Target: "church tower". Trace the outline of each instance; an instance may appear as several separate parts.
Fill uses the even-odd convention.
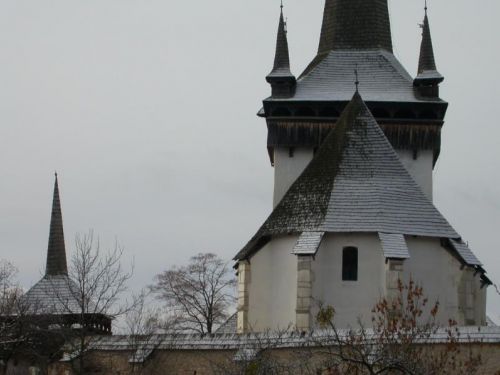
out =
[[[45,273],[43,277],[21,297],[33,316],[37,316],[36,322],[44,329],[59,329],[63,327],[74,329],[81,329],[82,314],[85,322],[85,328],[89,333],[106,335],[111,334],[112,324],[111,318],[101,313],[92,311],[88,307],[93,305],[93,301],[83,301],[81,289],[69,276],[68,271],[61,205],[57,173],[55,177],[49,235]]]
[[[291,71],[286,24],[281,10],[273,69],[266,79],[271,84],[272,96],[264,100],[260,115],[266,119],[268,130],[267,145],[271,162],[275,170],[274,209],[251,239],[236,255],[238,278],[238,333],[292,327],[300,331],[316,329],[315,317],[320,303],[334,306],[336,327],[355,327],[359,320],[366,326],[370,326],[372,308],[382,295],[390,300],[398,295],[398,279],[407,283],[411,279],[423,287],[429,300],[440,300],[439,322],[457,321],[461,325],[486,325],[486,287],[491,284],[481,263],[461,237],[432,203],[432,171],[440,153],[441,133],[448,104],[439,97],[439,84],[444,80],[436,67],[427,11],[424,18],[418,75],[413,79],[394,56],[387,0],[326,0],[318,53],[297,80]]]
[[[428,198],[432,200],[432,170],[440,154],[441,132],[448,104],[439,97],[439,84],[443,79],[436,69],[427,14],[423,26],[423,37],[418,75],[414,80],[393,54],[393,48],[387,0],[326,0],[318,53],[296,81],[290,70],[288,44],[282,10],[279,26],[274,67],[267,79],[272,88],[272,95],[263,101],[263,107],[258,114],[266,119],[268,130],[267,146],[271,163],[275,168],[274,207],[280,201],[287,190],[312,159],[316,151],[335,124],[351,97],[355,69],[359,75],[359,92],[410,173],[422,188]]]

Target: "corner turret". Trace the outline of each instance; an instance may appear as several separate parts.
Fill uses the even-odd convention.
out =
[[[432,41],[427,11],[427,4],[425,7],[425,14],[424,21],[422,25],[422,38],[418,70],[418,74],[414,81],[414,85],[417,89],[419,94],[424,97],[439,98],[439,85],[445,78],[437,71],[433,49]]]
[[[273,69],[270,74],[266,77],[266,81],[272,86],[272,98],[288,98],[294,95],[296,83],[296,77],[290,72],[290,63],[288,46],[286,25],[283,13],[283,6],[281,3],[281,8],[279,24],[277,37],[275,59]]]

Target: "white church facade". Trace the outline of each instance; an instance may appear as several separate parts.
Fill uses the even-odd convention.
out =
[[[424,21],[418,75],[413,79],[393,55],[387,0],[326,0],[324,17],[318,54],[298,79],[290,71],[288,45],[283,11],[280,18],[274,67],[267,79],[272,88],[272,96],[266,99],[259,115],[267,119],[268,135],[267,149],[275,171],[274,210],[251,240],[236,256],[238,279],[238,333],[293,327],[301,332],[314,329],[319,304],[331,305],[335,310],[335,324],[339,327],[356,327],[359,319],[369,326],[373,305],[383,297],[390,298],[398,293],[398,279],[407,282],[411,279],[421,285],[429,299],[440,303],[438,320],[444,323],[453,318],[460,325],[486,325],[486,290],[490,282],[482,266],[464,240],[432,204],[432,170],[440,154],[441,134],[448,103],[439,98],[439,85],[444,79],[436,69],[427,12]]]

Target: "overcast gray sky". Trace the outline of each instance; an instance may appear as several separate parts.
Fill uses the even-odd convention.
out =
[[[75,234],[93,228],[107,247],[117,238],[125,248],[127,260],[135,258],[135,286],[147,285],[155,274],[172,265],[182,263],[195,253],[213,251],[229,260],[253,234],[271,210],[273,173],[266,153],[266,122],[254,115],[270,91],[264,79],[272,66],[279,9],[279,0],[220,0],[216,1],[144,0],[0,0],[0,240],[0,256],[17,264],[23,284],[28,287],[39,279],[45,264],[54,169],[59,172],[67,248],[71,251]],[[430,19],[438,68],[447,79],[442,86],[442,97],[450,102],[443,134],[442,154],[435,170],[435,203],[483,261],[490,277],[500,283],[498,236],[500,229],[500,164],[498,106],[500,79],[499,30],[497,20],[500,9],[499,0],[429,0]],[[317,47],[324,0],[285,0],[292,68],[297,76],[314,55]],[[389,0],[395,53],[412,75],[416,70],[424,0]],[[500,317],[500,297],[490,292],[488,309],[491,316]]]

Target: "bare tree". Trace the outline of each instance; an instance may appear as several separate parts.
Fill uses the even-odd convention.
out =
[[[176,267],[167,270],[156,276],[152,290],[157,294],[158,298],[164,302],[179,324],[180,329],[192,330],[201,334],[212,333],[217,325],[223,323],[228,316],[228,309],[234,300],[234,289],[236,281],[228,264],[214,254],[210,253],[205,254],[201,253],[191,258],[188,266]]]
[[[134,296],[134,302],[133,307],[125,316],[125,333],[128,343],[128,347],[133,353],[129,361],[132,369],[132,373],[137,374],[159,375],[164,373],[163,367],[168,359],[168,355],[164,352],[169,348],[174,348],[178,337],[177,322],[170,316],[163,314],[160,307],[151,300],[151,291],[147,289]],[[154,355],[159,348],[164,351],[161,357],[161,364]]]
[[[22,291],[16,280],[17,268],[9,262],[4,260],[0,260],[0,316],[6,316],[14,314],[16,309],[17,302],[22,294]]]
[[[57,307],[54,313],[62,317],[71,316],[71,326],[67,325],[67,320],[60,323],[67,340],[67,349],[76,360],[71,361],[74,371],[79,374],[86,373],[86,365],[85,361],[87,349],[96,335],[111,333],[111,321],[123,315],[132,308],[130,301],[123,300],[124,294],[128,289],[128,282],[132,276],[133,269],[125,270],[121,263],[123,249],[116,243],[112,250],[102,252],[99,239],[95,239],[92,230],[88,233],[83,235],[77,235],[75,239],[75,248],[70,261],[68,277],[62,279],[67,284],[62,289],[59,284],[61,279],[54,279],[53,292],[57,300]]]
[[[58,352],[62,341],[54,334],[45,329],[43,319],[34,312],[37,311],[37,305],[23,298],[23,292],[16,279],[17,272],[17,268],[10,263],[4,260],[0,260],[0,359],[6,367],[11,359],[23,358],[32,362],[36,362],[39,367],[45,368],[52,357]]]
[[[321,342],[321,346],[328,349],[326,367],[330,369],[332,374],[350,373],[357,374],[406,374],[417,375],[476,374],[481,363],[481,357],[470,350],[463,350],[463,343],[459,344],[459,334],[456,321],[449,320],[447,327],[443,328],[438,325],[436,318],[439,307],[438,301],[430,306],[422,288],[411,281],[406,285],[399,279],[398,284],[399,295],[392,299],[382,298],[373,309],[372,324],[374,328],[366,329],[360,321],[358,329],[338,330],[334,322],[335,310],[332,306],[321,307],[317,316],[318,323],[324,328],[331,329]],[[444,338],[441,347],[429,345],[438,333]]]

